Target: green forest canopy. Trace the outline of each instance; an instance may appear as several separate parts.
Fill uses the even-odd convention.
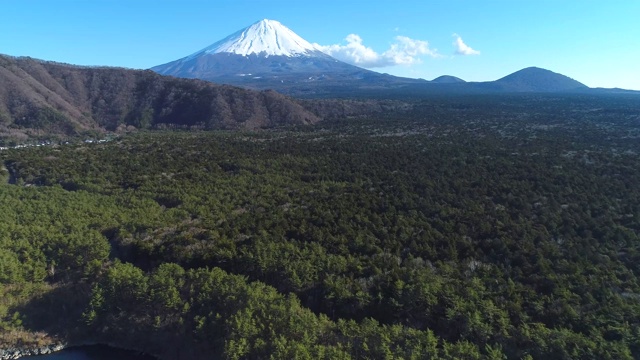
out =
[[[404,117],[369,119],[260,132],[145,132],[102,143],[2,151],[5,181],[12,175],[16,184],[0,186],[0,328],[4,344],[41,330],[65,340],[94,340],[131,346],[169,358],[402,358],[625,359],[640,358],[640,238],[640,166],[637,117],[624,101],[591,111],[580,100],[504,99],[500,105],[483,102],[429,102]]]

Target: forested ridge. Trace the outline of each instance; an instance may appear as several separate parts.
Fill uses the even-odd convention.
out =
[[[175,129],[253,129],[282,125],[314,123],[322,119],[308,111],[295,101],[273,91],[254,91],[192,79],[180,79],[159,75],[151,71],[136,70],[110,67],[90,67],[76,66],[21,57],[11,57],[0,54],[0,144],[24,141],[29,138],[50,137],[67,137],[73,135],[100,133],[107,131],[156,128]]]
[[[411,106],[406,102],[381,99],[346,100],[342,99],[300,100],[287,97],[272,90],[256,91],[194,79],[180,79],[161,75],[148,71],[108,67],[96,67],[76,66],[21,57],[13,57],[0,54],[0,146],[12,145],[40,140],[68,140],[75,136],[91,137],[102,136],[108,131],[121,133],[144,129],[255,129],[315,123],[327,119],[358,117],[390,111],[402,111]]]
[[[0,186],[0,341],[5,344],[53,341],[99,341],[143,350],[167,358],[486,359],[640,359],[640,185],[638,105],[634,97],[521,97],[431,98],[405,114],[256,132],[153,132],[128,135],[109,142],[9,150],[0,153],[4,166],[0,176],[16,182]]]

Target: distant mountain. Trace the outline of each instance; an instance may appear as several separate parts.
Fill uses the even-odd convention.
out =
[[[440,94],[492,94],[515,93],[572,93],[595,94],[640,94],[640,92],[628,91],[617,89],[592,89],[581,83],[564,75],[540,68],[530,67],[515,72],[495,81],[477,82],[468,82],[453,76],[441,76],[429,82],[420,84],[408,84],[404,86],[386,90],[384,96],[390,98],[403,99],[418,98]],[[367,91],[366,96],[381,96],[380,94],[376,95],[373,91]]]
[[[583,90],[589,87],[575,80],[563,75],[545,69],[534,67],[530,67],[518,71],[495,81],[491,83],[497,86],[500,90],[512,92],[562,92]]]
[[[320,118],[302,107],[299,103],[273,91],[256,92],[226,85],[218,85],[205,81],[165,77],[149,71],[102,67],[82,67],[24,58],[18,58],[0,55],[0,135],[12,134],[18,136],[26,134],[73,134],[87,130],[116,129],[120,127],[133,126],[137,128],[163,127],[230,128],[255,128],[286,124],[304,124],[318,122]]]
[[[300,97],[364,97],[371,96],[382,97],[388,94],[415,96],[421,94],[444,93],[550,92],[582,92],[590,90],[587,86],[566,76],[536,67],[526,68],[495,81],[481,82],[467,82],[454,76],[443,75],[431,81],[398,77],[366,70],[340,61],[320,51],[313,45],[277,21],[264,19],[186,57],[161,65],[156,66],[151,69],[160,74],[186,78],[195,78],[254,89],[273,89],[279,92]],[[599,92],[613,92],[610,90],[603,90]]]
[[[423,80],[397,77],[360,68],[340,61],[318,50],[311,44],[277,21],[264,19],[188,56],[165,64],[156,66],[150,69],[160,74],[186,78],[194,78],[257,89],[272,88],[284,93],[299,94],[312,93],[329,93],[346,88],[387,88],[404,84],[427,83]]]
[[[454,76],[447,75],[443,75],[436,78],[431,81],[431,83],[449,84],[456,83],[465,83],[465,80],[459,78]]]

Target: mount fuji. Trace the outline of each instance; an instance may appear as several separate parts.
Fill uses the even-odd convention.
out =
[[[409,84],[426,83],[425,80],[402,78],[363,69],[340,61],[320,51],[311,44],[277,21],[264,19],[186,57],[161,65],[156,66],[150,69],[160,74],[186,78],[194,78],[257,89],[271,88],[285,93],[308,94],[342,91],[352,88],[385,88]]]

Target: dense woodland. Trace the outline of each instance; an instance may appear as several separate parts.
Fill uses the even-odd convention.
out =
[[[46,342],[57,339],[70,342],[95,341],[136,348],[170,359],[241,358],[308,359],[640,359],[640,106],[637,97],[524,96],[434,98],[423,100],[408,113],[254,132],[138,132],[103,143],[82,143],[1,151],[0,224],[0,341],[5,344]]]

